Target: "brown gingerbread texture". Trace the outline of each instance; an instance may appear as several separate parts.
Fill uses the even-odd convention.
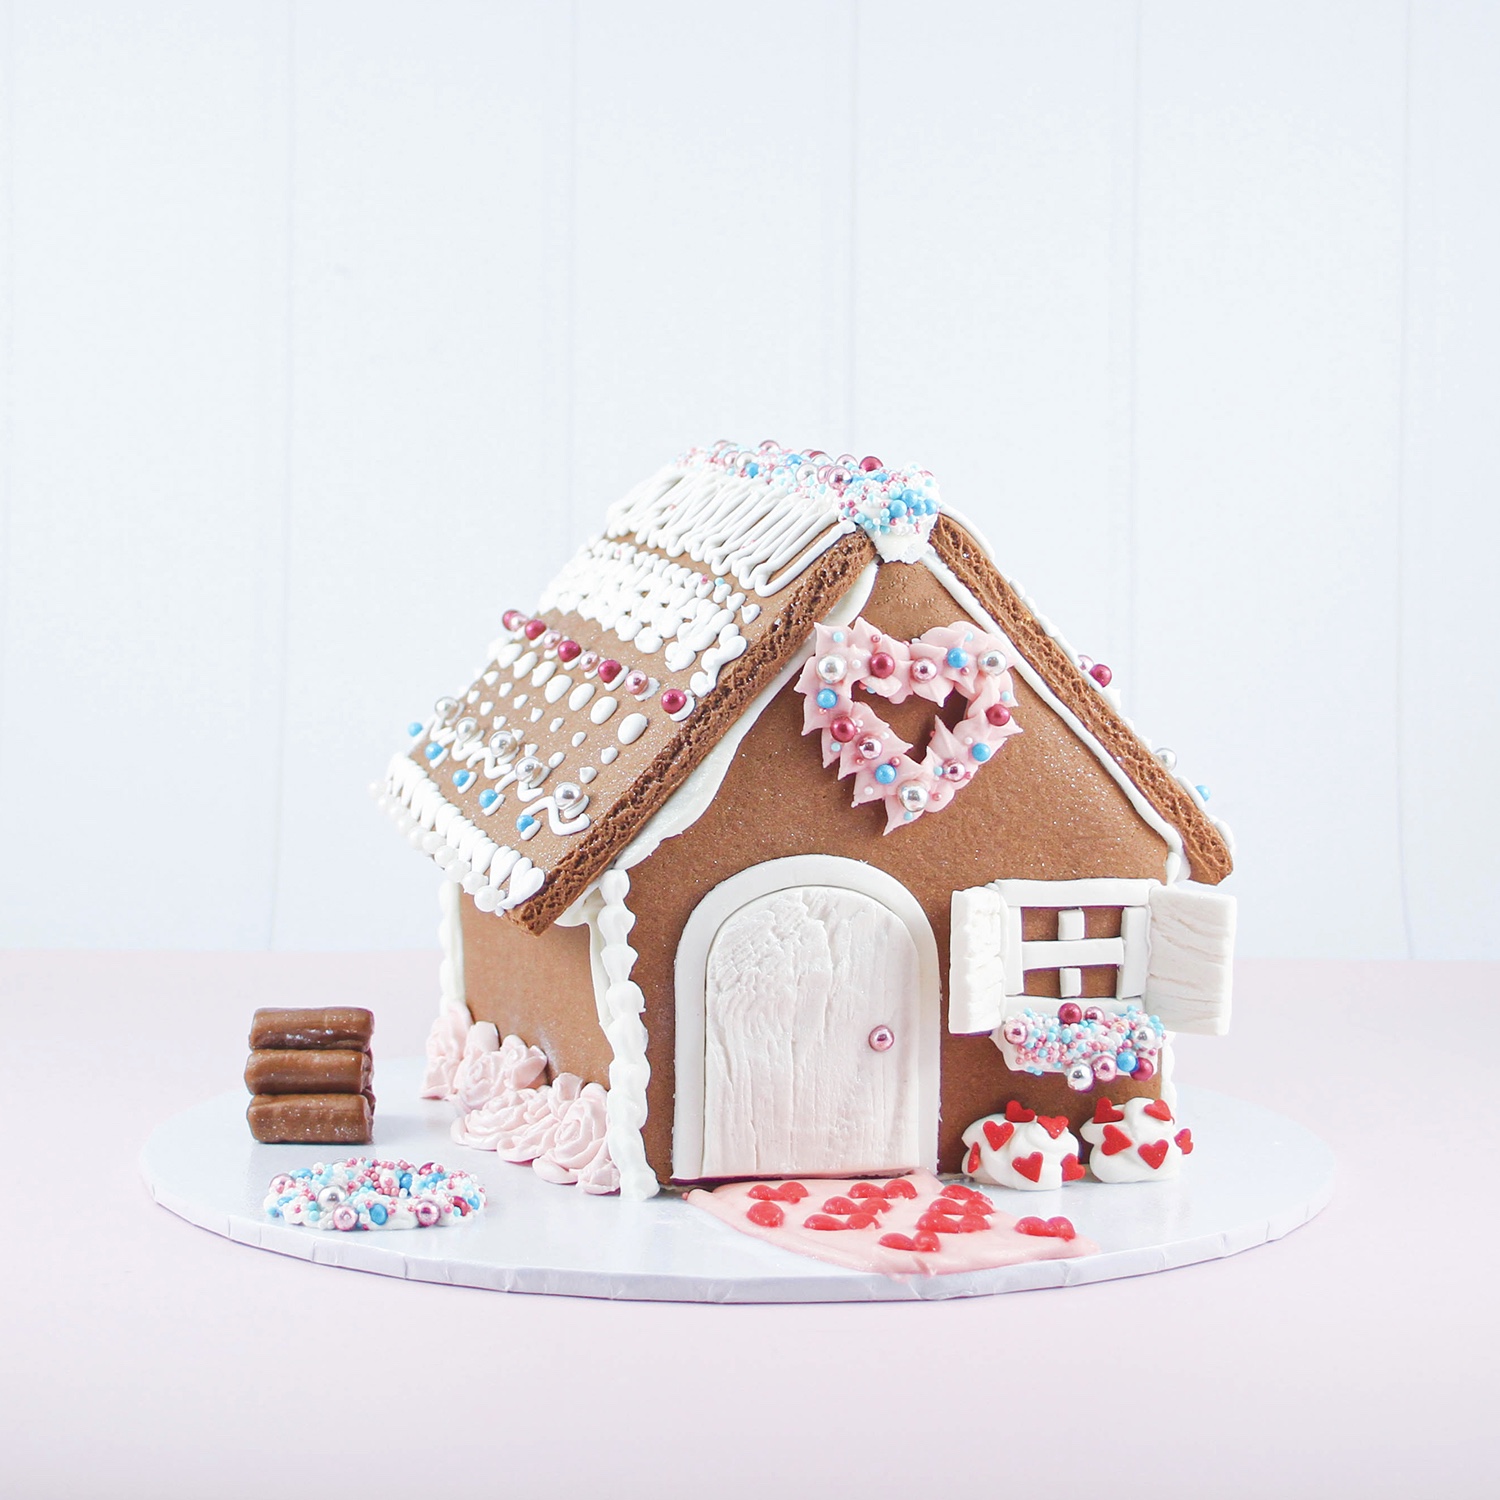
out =
[[[941,514],[929,533],[933,556],[959,586],[953,593],[929,566],[881,560],[866,531],[850,528],[739,627],[745,646],[682,717],[660,712],[667,690],[689,695],[694,669],[674,670],[660,651],[650,657],[651,701],[640,698],[644,730],[602,756],[574,747],[612,739],[619,716],[597,731],[584,708],[534,694],[517,722],[538,760],[568,766],[589,759],[587,831],[574,834],[538,819],[518,847],[545,877],[541,889],[499,915],[462,898],[463,989],[472,1017],[544,1048],[552,1070],[608,1085],[613,1048],[601,1025],[589,934],[575,907],[690,775],[758,702],[763,702],[713,796],[693,821],[629,868],[631,979],[642,991],[649,1077],[643,1141],[649,1165],[662,1183],[670,1181],[675,1094],[675,966],[687,920],[708,892],[730,877],[766,861],[810,853],[870,864],[896,878],[917,899],[937,941],[943,1008],[938,1169],[956,1172],[962,1159],[961,1132],[975,1119],[1016,1102],[1079,1127],[1100,1101],[1160,1096],[1161,1075],[1137,1082],[1123,1076],[1083,1093],[1069,1088],[1062,1074],[1014,1072],[988,1035],[953,1035],[946,1029],[952,893],[1005,880],[1165,880],[1176,856],[1099,756],[1123,772],[1134,794],[1176,835],[1187,874],[1205,886],[1224,880],[1233,864],[1222,830],[1125,720],[958,522]],[[1051,700],[1016,675],[1014,714],[1021,728],[941,812],[886,834],[882,804],[851,805],[851,784],[823,766],[818,734],[804,734],[804,698],[790,681],[773,693],[778,677],[805,656],[813,625],[825,620],[873,565],[874,581],[859,613],[873,628],[903,641],[974,615],[960,595],[967,591],[1040,678]],[[514,810],[490,821],[480,798],[488,783],[432,756],[431,725],[406,756],[468,825],[500,841],[516,838]],[[645,662],[595,620],[562,608],[528,618],[577,650]],[[941,708],[920,697],[880,705],[880,714],[901,738],[922,747],[939,720],[953,727],[965,709],[957,694]],[[484,716],[503,672],[498,662],[470,685],[457,712]],[[1120,933],[1120,908],[1092,907],[1085,912],[1086,937],[1114,937]],[[1113,996],[1113,970],[1082,970],[1081,998]],[[1025,941],[1056,939],[1056,914],[1027,911]],[[1043,1004],[1059,997],[1057,972],[1036,971],[1025,988]],[[683,561],[635,536],[630,544],[663,567]],[[537,661],[543,643],[528,633],[515,677]],[[635,706],[613,685],[622,716]]]

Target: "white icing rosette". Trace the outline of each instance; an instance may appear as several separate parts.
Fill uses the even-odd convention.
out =
[[[455,1076],[464,1053],[465,1042],[471,1026],[471,1017],[465,1007],[446,1006],[434,1020],[426,1042],[426,1067],[422,1081],[420,1097],[427,1099],[445,1100],[453,1097]]]
[[[1081,1126],[1080,1133],[1092,1147],[1088,1166],[1098,1180],[1109,1183],[1153,1181],[1177,1177],[1183,1156],[1193,1151],[1191,1131],[1179,1127],[1166,1102],[1135,1097],[1119,1105],[1101,1099],[1092,1120]]]
[[[1079,1161],[1079,1144],[1063,1117],[1041,1116],[1012,1102],[1004,1114],[990,1115],[972,1123],[961,1137],[967,1149],[963,1168],[968,1175],[987,1184],[1026,1191],[1054,1190],[1085,1175]]]

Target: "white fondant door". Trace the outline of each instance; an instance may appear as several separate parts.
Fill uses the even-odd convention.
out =
[[[851,889],[811,885],[777,891],[738,908],[719,926],[709,952],[705,985],[704,1176],[715,1177],[861,1173],[911,1168],[920,1164],[917,1109],[919,970],[916,947],[905,925],[881,902]]]

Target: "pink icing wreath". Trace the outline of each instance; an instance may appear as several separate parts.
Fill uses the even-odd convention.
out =
[[[855,776],[853,806],[883,799],[887,812],[886,833],[927,813],[942,810],[1011,735],[1022,731],[1011,715],[1015,699],[1006,642],[966,622],[934,628],[910,642],[881,634],[860,617],[848,626],[815,625],[814,649],[796,683],[805,700],[803,734],[821,730],[824,766],[839,762],[838,776]],[[914,695],[942,704],[956,687],[969,703],[967,713],[954,728],[936,722],[920,763],[907,754],[913,747],[899,737],[869,704],[853,702],[855,687],[897,704]]]

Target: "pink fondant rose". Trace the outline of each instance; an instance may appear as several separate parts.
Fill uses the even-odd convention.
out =
[[[607,1120],[607,1091],[596,1082],[583,1086],[557,1109],[557,1122],[551,1145],[532,1164],[535,1171],[546,1180],[561,1184],[582,1182],[586,1174],[594,1185],[589,1191],[609,1192],[619,1185],[617,1171],[613,1187],[597,1185],[608,1181],[609,1173],[600,1161],[601,1154],[612,1171],[613,1163],[609,1162],[606,1142]],[[564,1074],[575,1087],[579,1081]]]
[[[444,1100],[452,1097],[455,1074],[462,1059],[466,1038],[471,1026],[471,1019],[466,1007],[447,1006],[434,1020],[426,1042],[426,1068],[421,1087],[421,1098]]]
[[[501,1043],[496,1027],[489,1023],[477,1023],[468,1031],[463,1057],[455,1074],[454,1095],[459,1106],[466,1114],[480,1108],[499,1096],[525,1088],[539,1078],[546,1066],[546,1056],[540,1049],[528,1046],[516,1036],[509,1036]]]

